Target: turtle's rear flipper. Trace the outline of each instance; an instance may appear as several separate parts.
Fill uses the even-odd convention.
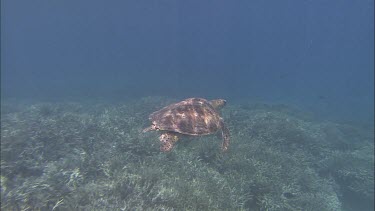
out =
[[[230,135],[229,131],[225,125],[223,121],[221,123],[221,128],[222,136],[223,140],[221,148],[223,152],[227,151],[228,148],[230,143]]]
[[[169,133],[163,133],[159,138],[161,144],[160,149],[161,151],[166,152],[170,151],[173,147],[176,142],[177,142],[178,138],[178,137],[175,133],[171,133],[167,132]]]
[[[142,130],[143,133],[153,130],[153,126],[154,125],[150,126]]]
[[[152,125],[142,130],[143,134],[144,133],[149,131],[158,130],[155,125],[156,124],[152,124]]]

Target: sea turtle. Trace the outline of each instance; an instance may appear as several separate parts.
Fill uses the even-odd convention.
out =
[[[189,98],[177,103],[169,105],[156,112],[150,114],[149,118],[152,123],[152,125],[144,129],[143,132],[155,130],[158,131],[163,131],[159,138],[161,144],[160,151],[167,152],[171,150],[178,139],[180,134],[196,136],[212,134],[220,130],[222,135],[223,141],[221,147],[222,151],[226,151],[229,145],[230,139],[229,131],[225,125],[223,120],[220,116],[219,111],[226,103],[226,101],[222,99],[218,99],[209,101],[201,98]]]

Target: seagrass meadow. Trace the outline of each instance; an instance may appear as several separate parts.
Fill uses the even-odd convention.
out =
[[[119,103],[87,102],[25,102],[3,101],[1,105],[1,210],[317,210],[348,211],[373,209],[374,187],[374,164],[373,127],[365,127],[316,119],[314,115],[284,105],[245,103],[234,104],[229,102],[222,112],[222,116],[231,133],[231,143],[227,152],[222,153],[219,148],[221,141],[220,134],[197,137],[182,137],[170,153],[159,152],[158,132],[142,133],[142,129],[149,125],[148,117],[150,113],[178,100],[164,97],[148,97]]]

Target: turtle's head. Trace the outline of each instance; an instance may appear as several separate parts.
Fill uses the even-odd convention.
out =
[[[226,100],[222,99],[214,99],[216,100],[211,100],[210,103],[216,110],[220,110],[222,108],[226,105]]]

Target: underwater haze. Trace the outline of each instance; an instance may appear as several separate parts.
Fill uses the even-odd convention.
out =
[[[325,116],[332,116],[340,119],[373,122],[374,42],[373,1],[343,1],[339,0],[325,1],[294,0],[278,1],[113,1],[105,3],[101,1],[17,1],[2,1],[1,44],[2,96],[12,98],[52,98],[62,100],[67,97],[86,98],[104,98],[121,99],[154,95],[181,98],[193,96],[204,97],[220,97],[236,100],[266,101],[297,104],[312,111],[323,112]]]
[[[174,1],[118,0],[105,1],[93,0],[2,0],[1,5],[1,210],[321,210],[366,211],[374,208],[374,0],[351,1],[347,0],[237,0]],[[161,152],[158,139],[160,132],[141,133],[143,129],[150,126],[149,114],[162,108],[190,97],[226,99],[227,104],[221,111],[215,110],[223,119],[220,130],[225,126],[229,129],[230,143],[228,152],[220,152],[221,133],[211,136],[182,136],[170,152]]]

